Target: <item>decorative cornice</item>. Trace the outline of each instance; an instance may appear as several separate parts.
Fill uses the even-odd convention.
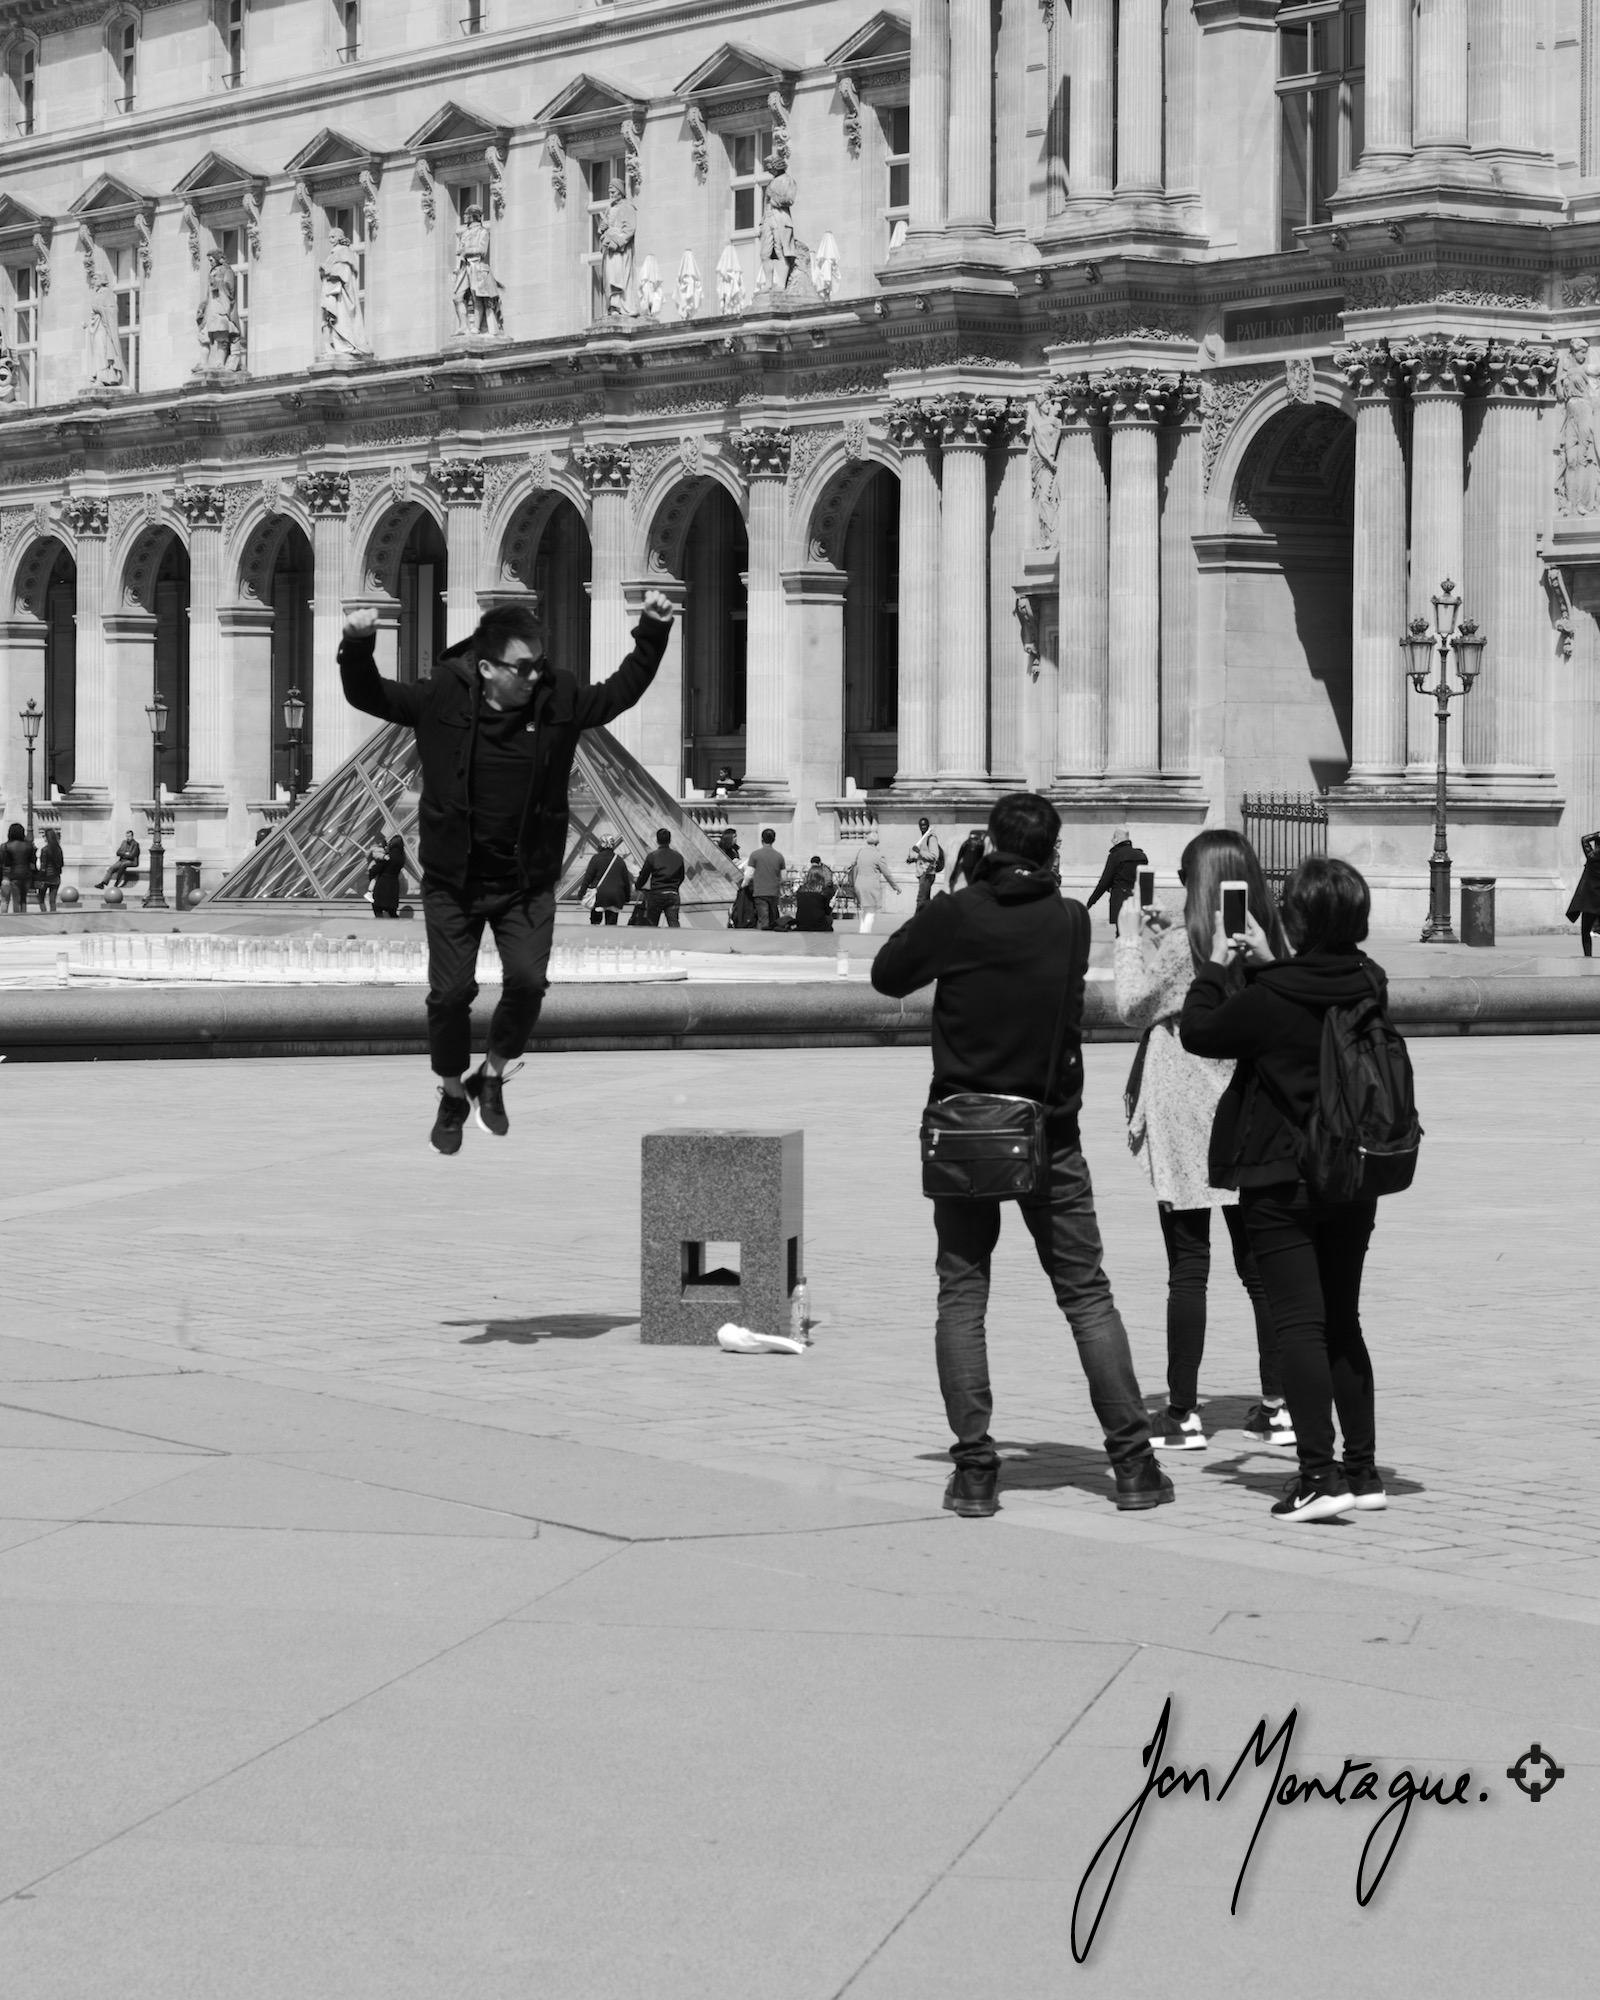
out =
[[[627,491],[632,475],[632,453],[629,444],[604,440],[576,448],[573,455],[583,474],[590,494]]]
[[[297,489],[303,499],[312,518],[344,518],[350,510],[350,478],[346,472],[320,469],[306,473],[297,481]]]
[[[1483,368],[1484,385],[1489,396],[1501,400],[1522,403],[1543,401],[1549,397],[1556,368],[1556,354],[1552,345],[1543,341],[1510,342],[1490,340]]]
[[[448,505],[481,506],[484,497],[486,469],[483,458],[460,458],[441,459],[436,471],[436,477]]]
[[[1432,333],[1394,343],[1390,351],[1397,365],[1406,372],[1413,400],[1465,396],[1475,387],[1489,344],[1457,335]]]
[[[985,450],[1004,413],[1004,403],[998,399],[978,397],[963,392],[940,396],[931,406],[932,419],[938,428],[941,445],[946,450]]]
[[[746,481],[765,479],[781,480],[787,478],[793,443],[793,433],[789,427],[760,425],[737,429],[731,435],[730,442],[739,459]]]
[[[103,539],[109,534],[110,512],[108,503],[103,497],[84,495],[69,495],[61,503],[60,512],[76,540]]]
[[[219,487],[187,485],[178,489],[173,498],[173,503],[185,520],[191,531],[199,529],[220,529],[224,524],[227,501],[227,490]]]
[[[1164,422],[1178,406],[1184,380],[1179,374],[1147,369],[1126,368],[1098,373],[1090,377],[1091,390],[1098,396],[1113,427],[1155,426]]]
[[[900,452],[930,452],[936,442],[934,425],[928,407],[914,399],[896,398],[890,401],[885,417],[885,426],[891,444]]]
[[[1405,372],[1394,356],[1387,340],[1357,343],[1335,349],[1332,363],[1345,377],[1358,401],[1376,401],[1392,397],[1403,392],[1405,385]]]

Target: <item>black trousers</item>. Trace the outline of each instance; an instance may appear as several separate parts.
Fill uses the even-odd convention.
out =
[[[680,928],[680,909],[679,892],[675,889],[662,891],[646,890],[643,897],[644,922],[652,927],[658,927],[664,915],[669,928]]]
[[[1361,1279],[1377,1210],[1375,1201],[1331,1205],[1313,1202],[1302,1182],[1242,1190],[1240,1206],[1275,1328],[1285,1397],[1295,1429],[1301,1472],[1311,1476],[1327,1475],[1335,1466],[1334,1409],[1343,1435],[1345,1468],[1369,1472],[1375,1465],[1374,1382],[1359,1315]]]
[[[1582,912],[1580,918],[1580,936],[1583,955],[1587,957],[1593,957],[1592,939],[1596,922],[1595,916],[1587,912]]]
[[[502,965],[502,992],[489,1026],[488,1053],[504,1061],[522,1055],[548,986],[547,969],[553,940],[555,891],[524,892],[515,884],[469,883],[464,891],[424,883],[423,900],[429,955],[428,1019],[431,1067],[436,1075],[455,1078],[467,1071],[471,1058],[470,1010],[477,993],[476,964],[485,925],[491,928]]]
[[[614,927],[618,921],[618,910],[614,907],[597,907],[592,907],[589,913],[589,922],[591,926],[607,925]]]
[[[1212,1209],[1178,1210],[1162,1204],[1158,1210],[1169,1266],[1167,1321],[1168,1385],[1170,1407],[1187,1413],[1198,1398],[1198,1375],[1204,1352],[1207,1321],[1207,1293],[1210,1268]],[[1220,1209],[1229,1236],[1235,1269],[1252,1305],[1255,1321],[1262,1396],[1278,1399],[1282,1394],[1276,1339],[1265,1289],[1250,1246],[1242,1211],[1237,1205]]]

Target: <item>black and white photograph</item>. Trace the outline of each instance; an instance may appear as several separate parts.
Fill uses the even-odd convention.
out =
[[[1583,2000],[1594,1988],[1600,1722],[1600,0],[182,0],[0,0],[0,1320],[0,1993],[8,2000],[1167,2000],[1333,1989],[1414,2000]]]

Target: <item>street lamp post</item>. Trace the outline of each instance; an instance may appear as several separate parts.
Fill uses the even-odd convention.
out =
[[[283,706],[284,720],[288,731],[291,756],[291,793],[289,811],[293,813],[297,803],[300,778],[300,753],[306,708],[305,701],[298,687],[292,686],[287,692]]]
[[[27,837],[31,844],[34,836],[34,764],[35,746],[45,717],[31,696],[24,709],[19,712],[27,749]]]
[[[164,848],[162,837],[161,759],[164,733],[168,718],[168,708],[158,687],[146,709],[153,738],[153,781],[152,836],[150,848],[148,893],[144,901],[144,908],[166,909],[168,905],[164,893]]]
[[[1421,615],[1413,618],[1400,644],[1407,657],[1406,671],[1417,694],[1433,696],[1436,702],[1437,732],[1435,787],[1434,845],[1430,861],[1430,907],[1420,941],[1456,943],[1451,918],[1451,861],[1447,847],[1447,728],[1452,700],[1469,694],[1480,670],[1485,639],[1471,619],[1457,624],[1462,603],[1451,580],[1446,579],[1433,599],[1434,625]],[[1448,677],[1452,652],[1461,686],[1451,687]],[[1426,686],[1429,669],[1436,664],[1438,677],[1433,687]]]

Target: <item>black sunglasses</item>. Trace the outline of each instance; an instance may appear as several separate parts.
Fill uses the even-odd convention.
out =
[[[546,662],[542,654],[540,658],[513,662],[501,658],[480,656],[480,663],[494,665],[521,678],[534,678],[541,672]]]

